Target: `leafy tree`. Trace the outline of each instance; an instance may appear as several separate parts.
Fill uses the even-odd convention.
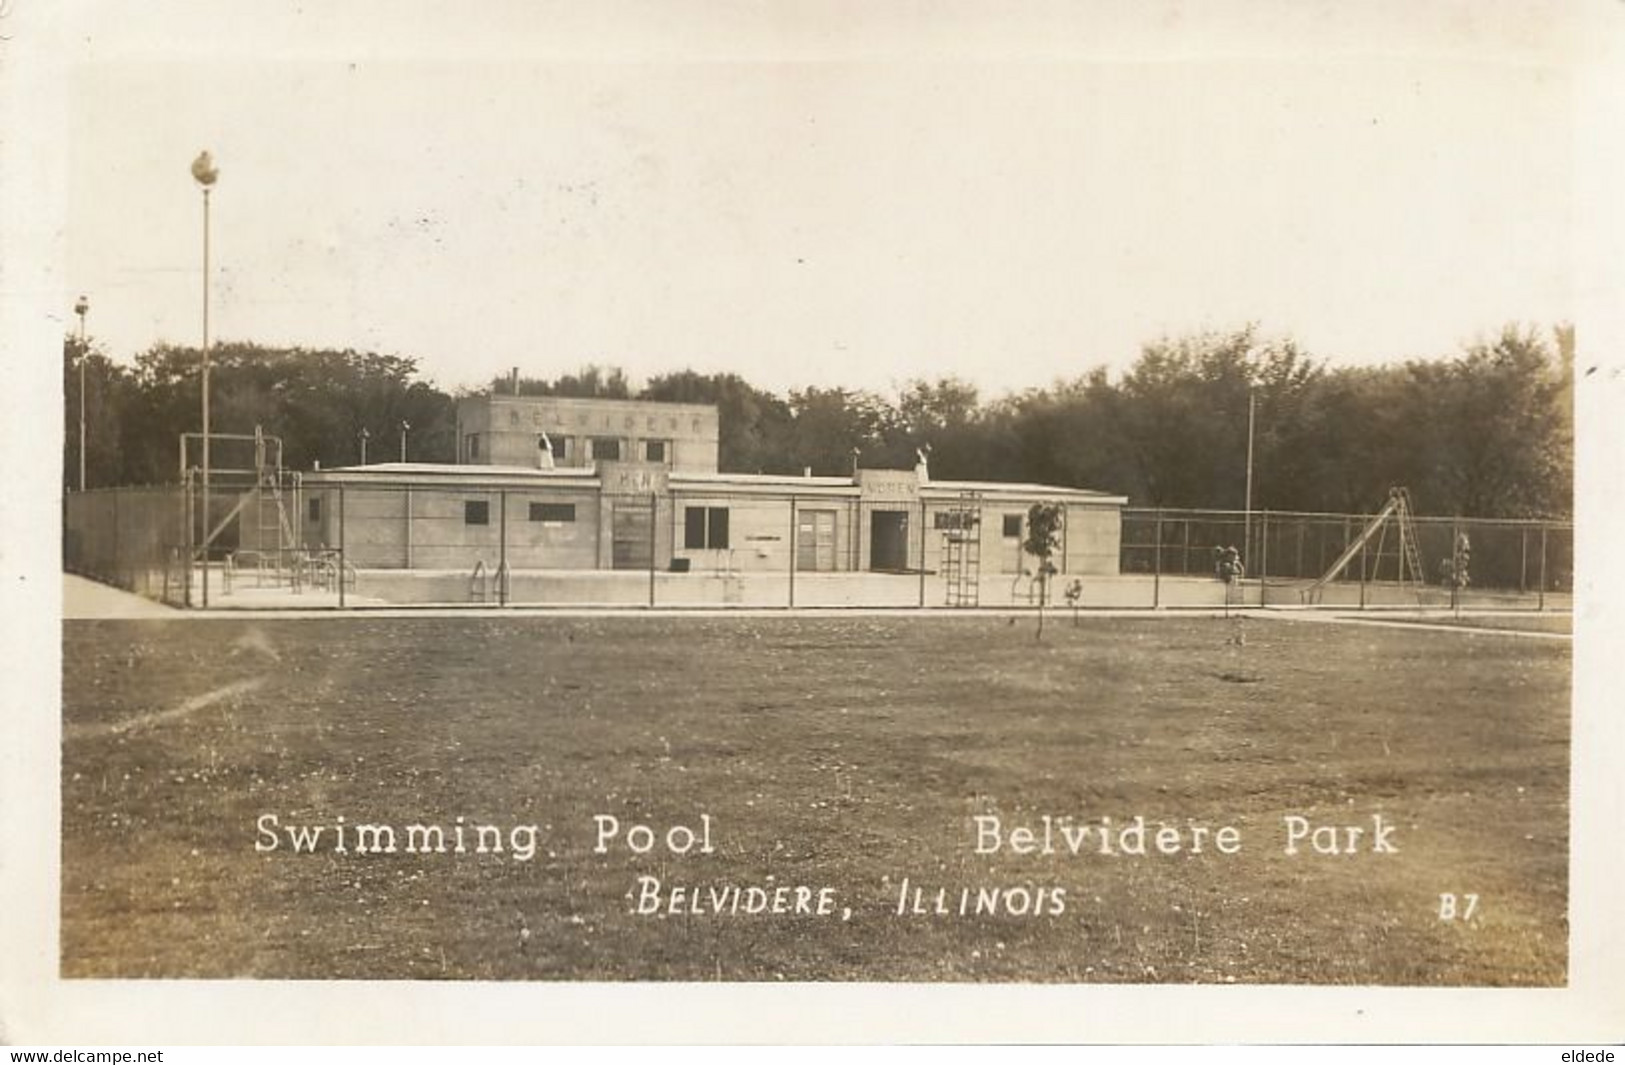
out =
[[[1022,546],[1025,553],[1033,556],[1037,561],[1036,578],[1039,584],[1039,600],[1037,638],[1042,640],[1044,614],[1050,578],[1058,571],[1051,558],[1059,545],[1063,514],[1062,506],[1052,503],[1035,503],[1029,509],[1026,525],[1027,530]]]
[[[870,465],[874,466],[894,414],[884,400],[870,393],[843,389],[809,388],[791,393],[789,404],[792,417],[787,458],[794,467],[810,467],[816,475],[837,475],[850,474],[855,451]]]
[[[755,388],[736,374],[700,374],[690,369],[654,377],[639,393],[639,398],[658,401],[714,404],[718,407],[719,429],[719,465],[722,470],[735,472],[799,472],[791,468],[789,453],[792,418],[789,404],[772,394]]]

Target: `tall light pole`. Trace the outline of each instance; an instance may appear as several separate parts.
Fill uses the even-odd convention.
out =
[[[404,464],[407,460],[407,436],[410,426],[408,421],[402,420],[400,424],[400,461]]]
[[[79,449],[79,489],[82,493],[86,488],[86,401],[85,397],[86,379],[86,366],[88,350],[86,346],[86,318],[89,308],[87,296],[79,295],[73,310],[79,319]]]
[[[203,151],[192,163],[190,172],[202,189],[203,223],[202,343],[201,366],[202,469],[201,478],[201,500],[203,545],[202,604],[207,609],[209,590],[208,548],[210,535],[210,387],[209,383],[210,361],[209,310],[210,192],[219,175],[209,152]]]
[[[370,434],[367,428],[363,427],[360,431],[359,435],[360,447],[360,465],[367,465],[367,445]]]
[[[1244,545],[1242,557],[1244,566],[1251,566],[1251,523],[1254,455],[1254,434],[1256,407],[1256,394],[1249,388],[1248,426],[1246,466],[1246,482],[1244,506]]]

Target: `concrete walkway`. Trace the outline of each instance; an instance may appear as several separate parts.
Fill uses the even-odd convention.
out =
[[[165,618],[175,618],[183,615],[179,611],[136,595],[79,576],[63,574],[62,618],[66,620]]]

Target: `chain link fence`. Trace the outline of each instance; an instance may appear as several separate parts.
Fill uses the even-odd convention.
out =
[[[666,492],[611,494],[584,477],[579,485],[376,485],[326,482],[214,489],[206,523],[196,487],[107,489],[67,495],[64,507],[64,568],[168,603],[214,607],[526,606],[750,608],[937,608],[1037,606],[1041,595],[1058,608],[1212,608],[1224,606],[1564,609],[1573,586],[1573,527],[1566,522],[1423,518],[1373,529],[1374,515],[1131,509],[1067,499],[1047,588],[1024,544],[1031,498],[966,491],[858,499],[847,485],[816,485],[794,492],[749,483],[674,485]],[[1221,580],[1220,564],[1229,548],[1239,563],[1234,581]],[[1452,580],[1458,542],[1467,545],[1463,581]]]

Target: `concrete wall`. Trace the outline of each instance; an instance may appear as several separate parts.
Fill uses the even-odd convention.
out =
[[[505,555],[510,568],[592,569],[600,563],[600,502],[592,489],[495,490],[382,489],[347,486],[343,493],[342,537],[338,510],[340,494],[334,486],[307,490],[302,525],[306,547],[344,547],[347,560],[360,569],[396,568],[470,570],[480,560],[493,570]],[[532,504],[574,505],[574,521],[531,520]],[[472,500],[486,503],[486,524],[470,524],[467,506]],[[311,519],[309,500],[319,499],[317,518]]]
[[[716,408],[709,405],[560,397],[467,396],[458,403],[459,453],[461,463],[536,466],[538,436],[545,432],[565,454],[554,459],[561,468],[587,467],[606,456],[594,455],[591,440],[598,438],[619,440],[620,461],[646,461],[645,445],[652,441],[665,444],[664,465],[682,472],[717,472],[719,449],[719,422]],[[479,437],[478,454],[470,453],[470,435]]]

